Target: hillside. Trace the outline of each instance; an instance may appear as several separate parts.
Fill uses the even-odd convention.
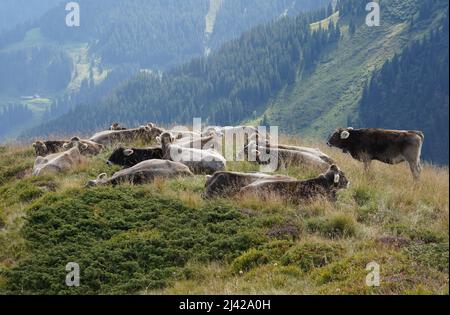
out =
[[[285,17],[265,25],[256,27],[239,38],[224,45],[218,50],[207,57],[193,60],[162,75],[141,75],[130,80],[102,102],[78,107],[64,116],[25,134],[23,138],[39,135],[69,133],[78,131],[89,132],[103,128],[111,121],[119,120],[130,125],[152,121],[168,124],[175,123],[190,123],[193,117],[201,117],[204,122],[222,125],[246,122],[278,125],[283,132],[309,137],[323,138],[337,127],[351,125],[398,128],[431,130],[431,119],[424,123],[399,119],[397,124],[391,124],[388,119],[376,123],[359,116],[363,92],[368,83],[385,64],[411,46],[415,45],[433,32],[437,32],[448,20],[448,1],[435,0],[424,3],[417,0],[402,1],[390,0],[383,1],[383,24],[379,27],[369,28],[364,22],[366,14],[364,2],[350,0],[338,1],[335,12],[327,10],[291,17]],[[439,153],[446,144],[435,131],[427,133],[427,144],[424,150],[424,158],[432,162],[448,164],[448,157]],[[442,102],[448,95],[448,90],[442,90],[429,106],[436,109],[434,114],[439,117],[448,117],[448,111]],[[428,93],[435,93],[434,87],[427,85],[425,77],[419,76],[415,84],[410,76],[405,83],[412,91],[414,84],[429,87]],[[444,58],[439,58],[435,67],[448,68]],[[404,110],[414,111],[418,105],[406,104]],[[448,47],[440,45],[439,54],[448,54]],[[380,107],[389,108],[385,98]],[[443,123],[442,128],[448,131],[448,124]],[[401,93],[393,88],[390,93]],[[396,86],[388,81],[384,85]]]
[[[330,0],[300,0],[293,2],[289,0],[263,1],[251,0],[225,0],[218,8],[213,22],[207,18],[210,7],[216,3],[211,0],[151,0],[136,0],[132,1],[114,0],[79,0],[82,20],[80,27],[72,28],[65,26],[66,2],[46,0],[37,11],[35,1],[31,1],[29,6],[23,1],[12,3],[8,0],[0,3],[1,14],[8,14],[17,21],[0,33],[0,68],[5,71],[0,71],[0,116],[5,105],[25,105],[33,111],[32,117],[19,116],[22,112],[17,113],[17,120],[23,119],[27,124],[17,124],[7,132],[0,133],[0,141],[13,138],[19,133],[33,125],[55,118],[80,104],[100,102],[116,87],[141,71],[148,73],[157,73],[215,50],[226,41],[233,39],[252,27],[279,17],[283,13],[296,15],[300,12],[325,6]],[[40,95],[45,100],[38,109],[23,98]],[[231,23],[232,27],[224,28],[225,23]],[[30,14],[34,8],[35,14]]]
[[[64,0],[2,0],[0,7],[0,33],[10,30],[21,24],[39,19],[43,15],[50,9],[63,1]]]
[[[380,70],[375,72],[370,82],[364,90],[360,105],[359,120],[355,125],[364,125],[395,129],[406,128],[414,128],[423,130],[427,137],[423,147],[424,154],[437,163],[448,164],[449,158],[449,121],[449,48],[448,15],[440,27],[426,36],[423,40],[412,45],[396,56],[390,61],[384,64]]]
[[[76,169],[56,176],[30,177],[34,156],[32,148],[15,146],[0,147],[0,293],[31,294],[344,294],[448,294],[449,225],[448,170],[426,165],[420,182],[414,184],[406,165],[390,166],[374,163],[371,174],[364,177],[362,165],[336,150],[329,149],[318,143],[305,142],[332,156],[351,181],[350,188],[339,193],[337,204],[321,201],[294,206],[274,199],[264,203],[258,200],[228,199],[204,202],[201,197],[206,177],[197,175],[194,179],[158,180],[152,184],[137,186],[130,185],[84,189],[84,184],[102,172],[110,174],[118,168],[109,169],[104,161],[110,152],[106,152],[89,160]],[[65,266],[68,262],[78,262],[81,269],[81,286],[76,289],[64,286]],[[372,288],[365,286],[366,264],[377,261],[381,268],[381,286]],[[301,179],[316,176],[314,171],[294,167],[282,172]],[[258,169],[248,163],[228,163],[229,170],[250,171]],[[299,138],[281,138],[284,143],[300,144]]]

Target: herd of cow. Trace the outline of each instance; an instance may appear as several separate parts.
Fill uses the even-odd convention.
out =
[[[187,177],[196,174],[207,175],[203,198],[228,197],[250,195],[263,199],[274,197],[282,200],[297,203],[302,200],[320,197],[335,200],[337,191],[348,187],[349,183],[344,173],[335,165],[333,160],[318,149],[270,143],[270,135],[259,133],[257,128],[244,126],[232,127],[209,127],[203,132],[165,130],[151,123],[145,126],[129,129],[121,127],[118,123],[114,123],[109,129],[95,134],[90,139],[82,139],[75,137],[68,141],[38,141],[33,144],[37,157],[33,169],[33,176],[66,171],[80,164],[89,156],[97,155],[107,148],[116,148],[107,161],[108,165],[121,165],[123,169],[109,177],[104,173],[87,183],[86,187],[102,185],[118,185],[122,183],[143,184],[152,182],[157,178]],[[363,163],[368,170],[371,160],[376,160],[390,164],[396,164],[404,161],[408,162],[414,178],[418,179],[421,171],[420,156],[424,138],[423,133],[418,131],[400,131],[376,129],[359,129],[348,128],[336,130],[329,139],[328,145],[342,150]],[[226,160],[221,148],[223,135],[229,133],[235,134],[245,132],[245,144],[237,156],[255,156],[254,163],[265,164],[276,159],[276,169],[297,166],[319,169],[324,173],[316,178],[301,181],[288,176],[259,173],[226,172]],[[123,144],[129,144],[134,142],[150,143],[157,142],[158,146],[143,148],[124,147]],[[262,154],[267,154],[268,159],[261,159]]]

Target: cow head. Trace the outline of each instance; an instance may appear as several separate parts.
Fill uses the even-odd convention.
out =
[[[34,148],[37,156],[45,156],[47,154],[48,150],[44,142],[40,141],[36,141],[33,145]]]
[[[125,128],[121,127],[122,126],[118,123],[117,122],[113,123],[110,127],[110,130],[115,131],[125,130]]]
[[[135,152],[131,149],[126,149],[122,147],[120,147],[115,150],[114,151],[107,161],[107,164],[111,166],[114,165],[125,165],[128,157],[132,156]]]
[[[343,149],[345,150],[348,146],[348,145],[351,140],[351,135],[353,128],[349,128],[343,129],[345,128],[340,128],[333,133],[327,142],[328,146]]]
[[[90,146],[86,143],[82,142],[80,138],[76,137],[73,137],[70,141],[63,144],[63,148],[64,150],[68,150],[74,147],[78,147],[80,151],[81,152],[86,151],[89,147]]]
[[[146,127],[147,127],[147,131],[148,131],[152,140],[154,140],[164,132],[164,130],[163,129],[158,127],[153,123],[148,123]]]
[[[94,187],[100,184],[104,184],[107,180],[108,178],[106,173],[101,173],[95,180],[91,180],[84,186],[87,188]]]
[[[333,164],[334,165],[331,165],[329,169],[324,175],[324,176],[333,188],[338,189],[343,189],[348,188],[348,187],[350,183],[343,172],[337,166]]]
[[[163,146],[161,147],[164,147],[171,144],[175,141],[175,139],[172,134],[168,132],[164,132],[159,136],[156,137],[157,142]]]

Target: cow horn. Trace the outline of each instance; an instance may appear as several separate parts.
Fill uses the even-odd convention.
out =
[[[132,149],[127,149],[123,151],[125,156],[127,156],[127,157],[132,155],[134,152]]]
[[[100,173],[102,174],[98,175],[97,180],[101,180],[107,178],[107,174],[105,173]]]
[[[150,123],[149,122],[148,127],[153,128],[155,127],[155,124],[154,123]]]
[[[161,138],[162,137],[158,136],[156,138],[157,143],[160,144],[161,144]]]
[[[350,136],[350,135],[349,131],[345,130],[346,131],[342,131],[340,136],[342,140],[348,139]]]

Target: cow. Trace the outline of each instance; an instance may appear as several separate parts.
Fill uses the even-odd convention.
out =
[[[205,199],[210,199],[219,197],[223,198],[227,198],[232,197],[240,191],[240,189],[254,182],[262,179],[273,180],[294,180],[296,179],[288,176],[276,175],[270,175],[262,173],[250,173],[228,172],[217,172],[211,176],[207,176],[207,180],[205,186],[205,190],[202,196]]]
[[[302,181],[294,180],[277,180],[265,179],[259,180],[249,185],[244,187],[240,190],[239,195],[243,197],[251,195],[259,198],[265,200],[272,198],[286,202],[290,202],[295,204],[299,204],[305,201],[309,201],[322,198],[333,202],[337,200],[336,194],[338,190],[348,188],[349,182],[344,173],[334,164],[329,167],[328,171],[316,178]]]
[[[220,150],[221,145],[218,140],[216,136],[212,135],[210,135],[210,136],[198,138],[192,140],[185,138],[180,139],[175,141],[175,144],[182,147],[187,148],[194,148],[206,150],[207,149],[215,149],[216,151]]]
[[[114,151],[108,159],[107,164],[111,166],[114,165],[118,165],[122,166],[126,168],[132,167],[144,161],[148,160],[159,159],[163,159],[163,152],[161,148],[157,147],[147,148],[143,149],[137,148],[126,148],[120,147],[114,150]]]
[[[77,145],[79,149],[81,154],[85,156],[94,156],[99,154],[103,151],[104,147],[103,145],[97,143],[90,140],[83,140],[77,137],[74,137],[69,141],[63,144],[64,151],[72,148]]]
[[[190,141],[198,139],[202,137],[201,133],[199,133],[191,131],[171,130],[167,130],[165,131],[171,133],[173,137],[177,140],[186,141]]]
[[[250,153],[249,160],[254,161],[263,165],[271,164],[276,170],[283,169],[293,166],[302,166],[319,170],[324,171],[331,165],[327,160],[323,160],[320,156],[314,153],[283,149],[272,147],[256,146],[257,143],[251,142],[247,148],[248,152]]]
[[[316,156],[329,165],[334,164],[334,160],[320,150],[316,148],[302,147],[289,145],[279,144],[275,145],[271,144],[268,140],[262,141],[258,141],[253,139],[258,139],[258,137],[251,136],[251,140],[238,155],[238,158],[242,159],[249,151],[253,149],[260,150],[261,146],[261,151],[264,150],[269,151],[269,149],[279,149],[284,150],[297,151],[303,153],[307,155],[311,155]]]
[[[175,138],[168,132],[164,132],[161,136],[157,137],[157,141],[161,144],[163,152],[163,159],[180,162],[188,166],[191,170],[193,172],[197,174],[212,174],[216,172],[225,170],[226,166],[226,159],[217,152],[213,150],[203,150],[191,148],[185,148],[174,144]]]
[[[85,187],[92,187],[102,185],[111,185],[116,186],[125,183],[129,183],[137,185],[151,183],[157,178],[168,178],[194,176],[187,166],[181,163],[164,160],[146,160],[130,168],[125,169],[115,173],[111,178],[108,178],[106,173],[100,174],[96,180],[92,180],[87,183]]]
[[[64,152],[62,152],[51,154],[45,157],[38,156],[35,161],[32,174],[34,176],[40,176],[46,174],[52,174],[64,172],[69,170],[75,166],[80,165],[84,160],[84,159],[80,152],[78,145]]]
[[[50,154],[58,153],[59,152],[64,151],[63,145],[68,141],[60,140],[56,141],[37,141],[33,143],[33,147],[35,151],[36,156],[39,156],[44,157]]]
[[[371,161],[376,160],[388,164],[398,164],[405,161],[409,164],[412,175],[415,180],[419,180],[422,168],[420,158],[425,135],[420,131],[408,131],[375,129],[367,129],[339,128],[330,137],[327,143],[330,147],[335,147],[343,150],[344,153],[349,153],[355,159],[363,163],[366,171],[370,169]]]
[[[110,130],[115,131],[126,130],[128,129],[123,127],[118,123],[116,122],[112,124],[109,129]]]
[[[123,143],[128,143],[139,140],[145,143],[151,143],[158,136],[163,132],[163,129],[157,127],[152,124],[148,124],[147,126],[142,126],[138,128],[129,129],[123,130],[108,130],[97,133],[92,136],[90,140],[103,145],[111,147],[118,144]]]

